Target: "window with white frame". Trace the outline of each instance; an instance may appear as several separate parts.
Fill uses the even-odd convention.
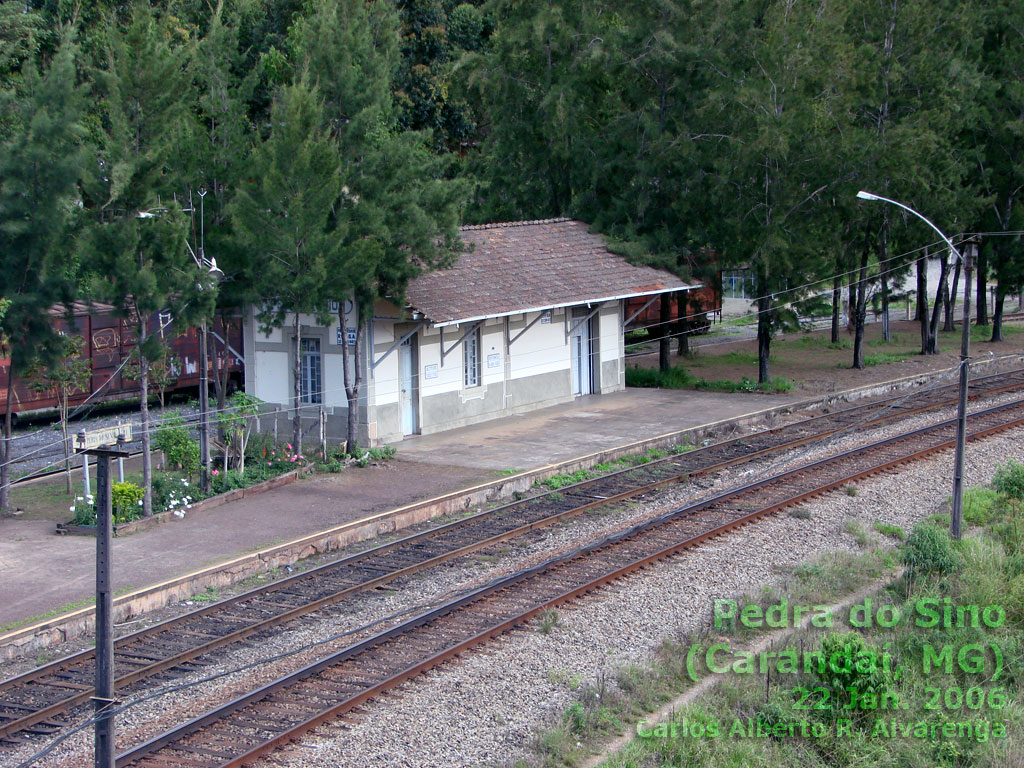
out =
[[[320,338],[302,338],[301,342],[300,389],[300,402],[304,404],[322,404],[322,374]]]
[[[464,348],[464,383],[465,387],[474,387],[480,385],[480,330],[478,328],[467,336],[463,344]]]

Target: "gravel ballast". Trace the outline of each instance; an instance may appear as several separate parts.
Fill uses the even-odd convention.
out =
[[[828,550],[856,549],[857,544],[843,526],[852,517],[869,530],[875,519],[909,528],[915,520],[937,510],[949,495],[952,457],[951,451],[900,471],[859,483],[856,497],[836,492],[805,506],[812,512],[808,520],[779,515],[649,568],[572,606],[559,608],[559,622],[547,635],[530,628],[514,632],[418,678],[346,719],[316,730],[263,765],[313,766],[356,765],[374,766],[503,765],[526,753],[537,730],[555,721],[572,699],[577,683],[612,678],[619,665],[644,662],[663,639],[691,631],[708,612],[713,598],[735,595],[781,579],[798,563]],[[892,432],[892,428],[854,433],[825,447],[798,450],[785,460],[766,461],[675,488],[655,502],[605,515],[590,515],[512,543],[481,559],[477,556],[415,576],[388,592],[375,591],[341,611],[325,612],[321,621],[226,653],[193,679],[303,646],[383,618],[424,605],[607,533],[706,493],[791,464],[801,464]],[[347,637],[283,661],[221,678],[215,684],[187,689],[134,707],[118,724],[133,744],[231,697],[352,641]],[[1020,454],[1021,429],[969,446],[967,484],[987,483],[996,463]],[[77,765],[89,751],[92,738],[85,732],[66,741],[42,765]],[[933,415],[910,420],[924,424],[937,418]],[[26,747],[18,752],[22,759],[35,750]]]

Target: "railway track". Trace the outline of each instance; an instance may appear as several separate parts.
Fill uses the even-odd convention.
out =
[[[148,681],[177,677],[204,664],[203,658],[216,650],[302,618],[363,591],[591,509],[645,494],[666,485],[831,436],[852,426],[865,427],[954,403],[952,386],[908,396],[889,398],[825,414],[753,435],[737,438],[613,473],[481,513],[389,543],[239,595],[121,638],[115,644],[115,667],[118,691],[129,692]],[[93,693],[93,652],[89,650],[61,659],[0,683],[0,739],[18,744],[25,737],[46,737],[65,726],[59,715],[89,700]],[[971,385],[975,397],[1024,387],[1024,369],[979,379]]]
[[[117,757],[117,768],[164,768],[187,765],[197,768],[226,768],[250,762],[385,691],[522,623],[543,610],[574,599],[659,560],[809,498],[953,446],[956,420],[951,419],[817,461],[682,507],[610,537],[501,580],[413,618],[236,699]],[[971,440],[1024,424],[1024,399],[972,414]]]

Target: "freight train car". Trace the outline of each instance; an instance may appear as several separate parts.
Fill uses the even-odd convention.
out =
[[[686,292],[686,316],[689,333],[706,333],[716,319],[721,320],[722,296],[720,282]],[[652,337],[661,336],[661,302],[656,300],[632,319],[625,329],[626,332],[649,327]],[[669,324],[667,329],[669,333],[678,333],[677,325],[679,305],[673,296],[669,306]],[[627,300],[624,311],[626,318],[630,318],[650,300],[642,297]]]
[[[73,308],[73,320],[69,320],[63,307],[54,307],[51,311],[54,325],[64,333],[74,333],[87,340],[81,357],[91,360],[91,377],[88,389],[72,394],[71,405],[138,399],[138,383],[131,378],[131,365],[124,365],[136,345],[135,322],[114,316],[112,307],[96,304],[90,307],[77,302]],[[168,357],[170,380],[165,390],[165,395],[199,389],[199,353],[198,332],[194,327],[178,332],[169,313],[156,313],[148,319],[148,334],[162,336],[170,352]],[[211,381],[215,371],[223,371],[223,349],[226,341],[229,388],[241,387],[244,379],[241,320],[231,319],[226,324],[218,319],[210,329],[211,346],[218,352],[209,356],[208,370]],[[55,409],[57,404],[55,391],[35,391],[26,380],[14,379],[12,391],[13,413],[25,416]],[[0,357],[0,414],[6,408],[9,378],[9,358]]]

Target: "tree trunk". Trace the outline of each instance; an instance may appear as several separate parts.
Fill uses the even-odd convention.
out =
[[[917,260],[917,319],[920,325],[921,347],[920,355],[930,354],[930,334],[927,289],[927,248],[924,255]]]
[[[767,385],[770,380],[770,346],[772,333],[771,324],[771,295],[765,290],[760,292],[758,303],[759,310],[757,335],[758,345],[758,385]]]
[[[889,314],[889,287],[887,275],[882,275],[882,315],[883,339],[887,344],[892,342],[892,338]]]
[[[838,344],[839,340],[839,334],[840,312],[842,297],[842,290],[841,277],[837,275],[833,280],[832,303],[831,330],[831,335],[830,339],[832,344]]]
[[[302,358],[300,313],[295,311],[295,347],[293,369],[293,395],[294,399],[292,449],[295,454],[302,454],[301,441],[301,362]]]
[[[688,296],[686,291],[680,291],[676,294],[677,300],[677,317],[676,330],[678,342],[677,343],[677,353],[680,358],[689,357],[690,353],[689,332],[691,325],[688,315]]]
[[[144,494],[143,501],[143,516],[148,517],[153,514],[152,497],[152,466],[150,424],[148,402],[149,368],[149,362],[143,353],[143,345],[147,338],[148,328],[148,317],[144,317],[140,311],[139,330],[137,348],[139,355],[140,426],[142,447],[143,481]]]
[[[668,371],[671,367],[671,298],[669,293],[661,293],[660,300],[659,367],[661,371]]]
[[[928,354],[938,354],[937,338],[939,315],[942,309],[948,301],[947,290],[948,264],[948,255],[944,254],[941,262],[939,283],[936,292],[936,297],[932,309],[929,334],[929,347]]]
[[[987,287],[987,259],[986,250],[977,247],[976,251],[977,259],[976,263],[977,273],[977,306],[976,325],[981,326],[989,325],[988,312]]]
[[[878,251],[879,257],[879,266],[881,281],[882,325],[884,342],[888,344],[892,342],[889,313],[889,301],[888,260],[887,253],[889,220],[887,212],[884,217]]]
[[[207,326],[206,340],[207,348],[207,359],[210,363],[213,370],[213,377],[207,376],[208,381],[212,378],[214,386],[217,405],[217,414],[223,414],[226,404],[226,396],[224,385],[220,379],[215,339],[214,335]],[[218,429],[218,438],[225,442],[227,438],[224,428],[217,419]]]
[[[914,319],[925,324],[927,323],[928,317],[927,277],[927,257],[928,255],[926,247],[925,255],[918,259],[917,264],[916,309]]]
[[[848,305],[849,309],[847,317],[847,328],[848,332],[852,332],[856,324],[856,309],[857,303],[856,298],[857,282],[851,278],[848,287]]]
[[[990,342],[999,342],[1003,341],[1002,334],[1002,323],[1006,293],[1002,283],[998,283],[996,287],[996,294],[994,311],[992,321],[992,332]]]
[[[354,359],[350,362],[348,339],[344,307],[344,300],[339,301],[339,316],[342,332],[343,375],[347,401],[346,452],[352,454],[357,450],[358,440],[358,401],[362,380],[362,369],[360,363],[363,332],[363,325],[359,313],[359,308],[353,295],[353,309],[356,319],[356,339],[353,352]]]
[[[66,491],[68,495],[72,495],[73,491],[71,473],[71,450],[68,432],[68,408],[67,397],[60,404],[60,417],[65,469]]]
[[[954,268],[954,275],[951,289],[946,298],[945,311],[945,320],[943,330],[947,332],[951,332],[955,330],[954,314],[962,264],[958,258]]]
[[[869,248],[869,241],[865,232],[865,240],[860,263],[858,277],[855,310],[855,330],[853,364],[854,369],[864,369],[863,349],[866,315],[866,294]]]
[[[13,378],[12,366],[8,365],[7,397],[6,399],[3,432],[3,459],[0,468],[0,511],[9,511],[11,507],[11,480],[12,436]],[[13,359],[13,354],[9,359]]]

